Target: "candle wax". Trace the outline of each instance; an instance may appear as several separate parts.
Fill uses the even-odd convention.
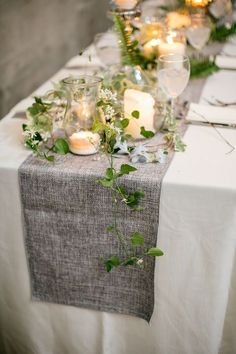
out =
[[[137,4],[138,1],[136,0],[115,0],[116,5],[122,9],[126,10],[130,10],[134,8]]]
[[[185,53],[185,46],[183,43],[177,42],[168,43],[164,42],[166,43],[161,43],[159,46],[159,55],[166,55],[173,54],[184,55]]]
[[[82,155],[88,155],[95,154],[98,150],[99,147],[100,137],[98,134],[90,132],[91,131],[79,131],[81,132],[73,133],[69,138],[69,147],[71,152],[75,154]]]
[[[140,128],[143,127],[148,130],[155,132],[154,126],[155,108],[154,110],[155,101],[151,94],[144,92],[132,89],[127,89],[124,94],[124,112],[126,117],[130,119],[128,127],[126,128],[126,132],[136,139],[140,139],[144,137],[140,133]],[[132,111],[139,111],[139,119],[132,118]]]

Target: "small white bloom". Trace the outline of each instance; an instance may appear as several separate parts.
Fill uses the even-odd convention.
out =
[[[115,113],[115,111],[112,106],[108,105],[106,107],[105,105],[104,112],[105,118],[106,120],[110,120],[114,117]]]
[[[163,164],[167,162],[168,155],[165,150],[161,149],[158,149],[157,153],[156,154],[156,159],[159,163]]]
[[[118,139],[116,139],[116,144],[114,146],[115,149],[119,149],[118,154],[127,154],[129,153],[128,148],[127,142],[125,141],[122,142],[120,138]]]
[[[45,133],[40,133],[41,136],[44,142],[45,142],[49,139],[51,138],[51,134],[48,132],[43,132]]]
[[[138,259],[137,263],[139,266],[143,264],[143,259],[141,258],[139,259]]]
[[[117,93],[115,92],[110,91],[112,90],[106,89],[101,89],[99,96],[100,99],[106,101],[111,101],[115,103],[116,101],[117,103]]]

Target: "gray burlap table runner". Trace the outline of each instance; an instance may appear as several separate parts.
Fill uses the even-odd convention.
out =
[[[19,178],[24,224],[25,243],[28,260],[32,294],[32,300],[43,301],[76,306],[98,310],[132,315],[137,316],[149,321],[153,312],[154,302],[154,272],[155,260],[152,256],[145,260],[145,266],[143,270],[133,266],[114,269],[111,273],[107,273],[104,269],[101,258],[116,254],[122,255],[122,250],[114,237],[105,230],[112,220],[111,199],[110,191],[97,184],[97,179],[103,175],[108,163],[104,157],[97,161],[93,156],[81,157],[70,154],[64,157],[58,156],[54,165],[30,155],[19,168]],[[156,245],[157,238],[161,182],[173,155],[171,153],[167,164],[138,164],[138,171],[122,180],[128,191],[139,190],[145,191],[145,197],[143,201],[144,208],[143,212],[133,212],[124,207],[119,208],[118,221],[120,226],[127,236],[136,231],[142,232],[145,236],[145,247],[152,247]],[[204,79],[191,84],[191,96],[197,101],[204,83]],[[127,158],[116,160],[116,164],[127,162]],[[185,129],[182,125],[182,134]]]

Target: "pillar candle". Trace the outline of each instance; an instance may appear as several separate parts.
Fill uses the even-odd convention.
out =
[[[175,42],[172,40],[167,38],[167,42],[162,42],[159,46],[159,55],[166,55],[173,54],[184,55],[185,53],[185,44],[180,42]]]
[[[126,132],[134,137],[132,138],[139,139],[144,137],[140,133],[140,129],[142,126],[147,130],[154,131],[154,123],[155,111],[154,104],[155,106],[155,101],[151,94],[133,89],[127,89],[124,94],[124,111],[125,117],[129,118],[130,120],[128,127],[126,128]],[[132,118],[132,111],[139,111],[139,119]]]

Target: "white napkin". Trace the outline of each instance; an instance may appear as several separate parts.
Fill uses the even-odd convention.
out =
[[[216,107],[208,105],[206,105],[191,103],[190,106],[186,119],[187,121],[208,122],[218,124],[236,125],[236,109],[232,108],[224,107]]]
[[[216,64],[219,68],[224,69],[236,69],[236,57],[233,57],[221,55],[217,55],[215,61]]]

